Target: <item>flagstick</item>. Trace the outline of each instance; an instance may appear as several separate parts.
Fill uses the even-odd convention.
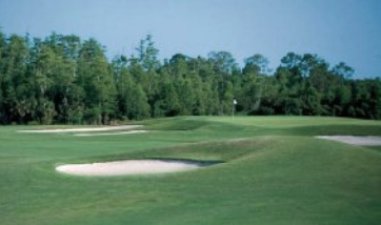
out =
[[[236,109],[237,100],[235,99],[233,99],[233,101],[232,108],[233,106],[232,113],[232,117],[234,121],[235,107]]]

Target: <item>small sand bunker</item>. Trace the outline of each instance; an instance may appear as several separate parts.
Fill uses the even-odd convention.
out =
[[[126,160],[122,161],[118,161],[98,163],[82,164],[71,164],[61,165],[56,167],[56,171],[67,174],[85,176],[108,176],[127,175],[131,175],[154,174],[176,172],[192,170],[205,166],[200,163],[187,161],[156,160]]]
[[[130,130],[131,130],[143,127],[142,125],[124,125],[122,126],[112,126],[94,127],[90,127],[72,128],[52,129],[46,129],[26,130],[20,130],[17,132],[26,133],[70,133],[89,132],[94,132],[111,131]]]
[[[339,135],[337,136],[315,136],[318,138],[323,139],[336,141],[349,144],[363,146],[381,146],[381,137],[379,136],[345,136]]]
[[[78,133],[73,135],[76,136],[85,137],[96,136],[107,136],[122,135],[135,134],[146,133],[149,131],[143,130],[133,130],[129,131],[116,132],[98,133]]]

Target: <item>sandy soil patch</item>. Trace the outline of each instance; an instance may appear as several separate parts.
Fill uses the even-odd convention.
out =
[[[336,141],[340,142],[354,145],[367,146],[377,146],[381,145],[381,137],[379,136],[347,136],[339,135],[337,136],[315,136],[318,138],[323,139]]]
[[[112,126],[96,127],[92,127],[72,128],[52,129],[48,129],[28,130],[20,130],[17,132],[26,133],[59,133],[86,132],[93,132],[110,131],[127,130],[131,130],[143,127],[142,125],[124,125],[122,126]]]
[[[71,164],[61,165],[56,167],[56,171],[67,174],[75,175],[88,176],[110,176],[123,175],[154,174],[176,172],[192,170],[202,167],[200,163],[187,162],[181,161],[151,160],[125,160],[123,161],[118,161],[98,163],[82,164]]]
[[[92,136],[109,136],[120,135],[137,134],[142,133],[146,133],[149,131],[143,130],[131,130],[129,131],[116,132],[98,133],[77,133],[73,135],[76,136],[85,137]]]

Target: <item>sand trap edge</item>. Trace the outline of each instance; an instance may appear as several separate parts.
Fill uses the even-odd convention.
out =
[[[362,146],[381,146],[381,137],[379,136],[360,136],[342,135],[334,135],[330,136],[315,136],[315,138],[327,140],[335,141],[348,144]]]
[[[75,133],[74,136],[81,137],[85,137],[102,136],[116,136],[121,135],[138,134],[146,133],[149,131],[145,130],[129,130],[131,131],[114,132],[100,133],[96,132],[92,133]]]
[[[64,164],[56,166],[55,170],[60,173],[69,175],[82,176],[116,176],[139,175],[145,175],[164,174],[171,173],[188,171],[202,168],[207,166],[202,163],[196,162],[177,160],[124,160],[122,161],[100,162],[95,163],[77,164]]]
[[[111,131],[128,130],[132,130],[143,127],[143,125],[125,125],[121,126],[111,126],[95,127],[91,127],[71,128],[60,128],[54,129],[56,128],[48,129],[44,129],[26,130],[19,130],[16,132],[23,133],[71,133],[88,132],[92,132]]]

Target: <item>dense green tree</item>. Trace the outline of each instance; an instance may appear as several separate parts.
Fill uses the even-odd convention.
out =
[[[268,66],[269,62],[267,58],[260,54],[254,54],[254,55],[245,59],[245,65],[243,69],[243,73],[245,74],[250,73],[258,73],[265,74],[269,72],[269,70]]]
[[[142,119],[148,117],[150,114],[149,107],[146,94],[145,93],[140,85],[136,83],[128,70],[126,66],[127,60],[123,55],[120,59],[114,60],[113,65],[114,77],[116,85],[117,90],[118,116],[122,119]]]
[[[300,94],[302,102],[302,114],[307,115],[321,115],[322,111],[321,102],[321,95],[313,86],[310,82],[306,82],[302,89],[300,89]]]
[[[256,54],[252,56],[245,59],[245,65],[243,68],[242,73],[241,84],[238,91],[239,95],[239,106],[241,106],[244,111],[250,114],[256,114],[261,113],[259,109],[261,104],[262,92],[267,89],[269,89],[268,84],[270,83],[265,84],[269,78],[265,77],[266,73],[269,72],[268,65],[268,61],[265,57],[260,54]]]
[[[147,35],[145,39],[141,40],[138,48],[136,49],[138,53],[138,61],[142,67],[146,70],[155,70],[159,68],[160,67],[160,63],[157,57],[159,50],[155,48],[153,40],[151,35]]]
[[[217,52],[213,51],[208,54],[209,60],[213,63],[216,73],[222,75],[226,75],[238,69],[238,66],[233,56],[229,52],[225,51],[219,51]]]
[[[158,101],[155,102],[154,109],[154,116],[158,117],[167,116],[174,116],[178,115],[180,111],[180,107],[178,97],[175,91],[175,89],[171,83],[166,83],[168,84],[163,85],[161,89],[162,93]]]
[[[340,80],[342,80],[346,79],[351,78],[354,72],[354,69],[347,65],[343,62],[341,62],[335,66],[334,67],[332,70],[332,73],[341,78]]]
[[[271,77],[266,77],[266,79],[262,79],[261,86],[261,91],[262,89],[259,108],[257,112],[259,114],[268,115],[272,115],[280,112],[280,101],[281,99],[279,97],[280,85],[278,81],[274,76],[269,76]]]
[[[54,81],[54,79],[60,71],[59,70],[59,66],[60,62],[57,56],[52,49],[48,46],[40,43],[36,40],[36,47],[34,50],[35,53],[33,58],[33,62],[30,66],[31,74],[33,77],[33,84],[35,96],[37,104],[36,109],[36,117],[39,122],[45,124],[52,123],[54,117],[56,113],[54,104],[51,100],[53,96],[48,96],[54,94],[48,92],[53,92],[56,90],[52,87],[56,84],[60,84]]]
[[[3,80],[5,75],[4,74],[3,68],[4,62],[3,56],[6,46],[5,35],[0,31],[0,123],[4,121],[5,113],[6,113],[5,110],[3,94]]]
[[[100,124],[108,123],[115,114],[115,98],[116,92],[111,71],[103,50],[99,43],[92,39],[84,42],[79,53],[78,66],[78,77],[81,87],[83,87],[85,95],[84,97],[85,111],[84,117],[88,122]]]
[[[32,38],[28,35],[24,37],[16,35],[7,36],[0,32],[0,122],[4,124],[37,122],[42,124],[59,123],[82,123],[105,124],[118,120],[183,115],[231,115],[235,109],[239,114],[263,114],[320,115],[347,116],[374,119],[381,119],[381,82],[379,78],[375,79],[356,80],[351,78],[354,73],[353,69],[344,63],[340,63],[332,67],[322,58],[314,54],[307,53],[302,55],[291,52],[285,55],[272,75],[268,67],[268,60],[260,54],[255,54],[245,59],[242,70],[238,65],[232,55],[225,51],[211,52],[206,59],[199,56],[194,58],[178,53],[162,64],[158,59],[158,52],[150,35],[141,41],[137,49],[137,56],[127,57],[121,54],[109,62],[105,55],[105,49],[94,39],[82,41],[76,35],[64,35],[53,33],[44,39]],[[238,105],[233,105],[233,99],[238,100]]]
[[[7,44],[4,49],[2,60],[2,78],[1,82],[3,103],[3,121],[8,122],[12,121],[17,122],[24,122],[28,116],[34,112],[34,102],[30,99],[33,95],[30,92],[30,81],[27,75],[27,66],[29,55],[29,50],[25,38],[13,34],[9,39]]]

